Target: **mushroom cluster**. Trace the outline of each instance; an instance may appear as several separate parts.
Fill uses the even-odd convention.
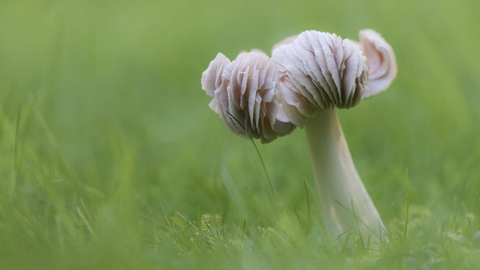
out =
[[[382,243],[387,242],[385,227],[354,166],[335,108],[353,108],[363,99],[375,95],[388,88],[397,73],[395,56],[391,47],[378,33],[372,30],[361,30],[360,35],[360,43],[341,38],[334,34],[315,31],[305,31],[297,36],[289,37],[274,46],[271,59],[265,54],[257,51],[242,53],[232,62],[219,53],[202,76],[202,87],[213,99],[209,106],[219,115],[230,130],[241,137],[260,138],[264,144],[293,131],[295,127],[305,128],[314,174],[321,203],[325,226],[330,235],[336,240],[339,247],[343,247],[351,235],[359,236],[362,243]]]

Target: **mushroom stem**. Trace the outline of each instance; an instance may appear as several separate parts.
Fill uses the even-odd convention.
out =
[[[371,248],[375,242],[380,243],[389,241],[385,236],[385,227],[355,168],[335,110],[331,109],[327,111],[317,111],[317,115],[306,122],[305,129],[310,151],[313,169],[323,213],[326,230],[335,240],[338,248],[350,246],[349,236],[357,235],[364,247]]]

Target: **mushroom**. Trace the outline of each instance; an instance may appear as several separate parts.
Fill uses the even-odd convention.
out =
[[[202,75],[202,87],[213,99],[209,105],[221,118],[229,130],[243,138],[260,138],[262,143],[268,143],[293,131],[296,127],[305,128],[312,163],[327,231],[338,240],[338,247],[343,247],[351,234],[358,235],[362,243],[378,243],[387,242],[385,227],[355,168],[336,113],[335,108],[353,108],[363,99],[375,95],[388,88],[396,75],[396,61],[392,48],[379,34],[372,30],[362,30],[360,34],[360,43],[341,38],[333,34],[315,31],[306,31],[295,37],[290,37],[274,45],[272,60],[264,53],[258,50],[243,52],[232,62],[221,53],[212,61]]]
[[[356,170],[338,119],[335,108],[353,108],[364,98],[377,94],[388,87],[396,75],[396,63],[393,51],[381,36],[372,30],[360,31],[361,45],[346,39],[342,39],[334,34],[315,31],[307,31],[302,33],[295,39],[290,38],[280,43],[273,51],[272,59],[277,62],[279,79],[280,99],[283,103],[283,110],[294,125],[305,128],[314,174],[321,203],[325,226],[327,230],[335,239],[339,239],[338,246],[342,247],[351,235],[359,235],[361,243],[383,243],[387,241],[385,227]],[[365,56],[361,49],[365,50]]]
[[[227,128],[235,134],[243,138],[260,138],[262,143],[268,143],[293,131],[295,127],[283,112],[281,100],[279,102],[278,75],[276,63],[260,50],[240,53],[232,62],[220,52],[207,68],[203,73],[201,81],[203,90],[213,98],[209,107],[220,116]]]

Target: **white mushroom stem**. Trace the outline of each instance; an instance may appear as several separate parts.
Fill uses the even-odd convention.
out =
[[[352,242],[351,236],[359,236],[365,248],[377,248],[375,242],[380,243],[388,241],[385,236],[385,227],[355,168],[341,127],[334,109],[326,111],[318,111],[315,117],[309,119],[305,125],[305,129],[310,151],[311,159],[323,213],[326,230],[335,238],[338,247],[351,246]]]

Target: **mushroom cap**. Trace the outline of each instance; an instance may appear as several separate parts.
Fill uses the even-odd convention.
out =
[[[295,127],[284,113],[281,103],[279,103],[278,74],[276,63],[265,54],[259,51],[240,53],[232,63],[224,54],[219,53],[202,75],[202,87],[213,99],[209,105],[221,118],[230,131],[243,138],[260,138],[262,143],[268,143],[279,137],[287,134],[293,131]]]
[[[350,108],[355,106],[363,99],[377,94],[387,89],[396,76],[397,71],[395,55],[390,45],[374,30],[367,29],[360,31],[360,43],[341,38],[333,34],[315,31],[306,31],[297,36],[291,36],[274,45],[272,60],[263,52],[255,49],[250,52],[243,52],[232,62],[220,52],[202,75],[202,87],[213,99],[209,106],[219,115],[230,130],[239,136],[245,138],[260,138],[263,143],[269,143],[278,137],[291,133],[296,126],[303,127],[307,118],[313,117],[317,110],[328,110],[334,108]]]
[[[370,29],[359,31],[360,41],[360,47],[367,58],[367,61],[370,69],[368,87],[364,92],[361,99],[375,95],[387,89],[395,78],[397,73],[397,68],[395,55],[391,46],[382,38],[380,34],[375,31]]]
[[[307,119],[315,115],[316,110],[327,110],[335,107],[340,108],[350,108],[356,106],[360,101],[368,81],[368,68],[366,59],[358,45],[348,39],[344,40],[334,34],[315,31],[304,31],[294,41],[288,40],[273,50],[272,58],[278,65],[281,96],[283,100],[283,107],[285,112],[295,125],[302,127]]]

